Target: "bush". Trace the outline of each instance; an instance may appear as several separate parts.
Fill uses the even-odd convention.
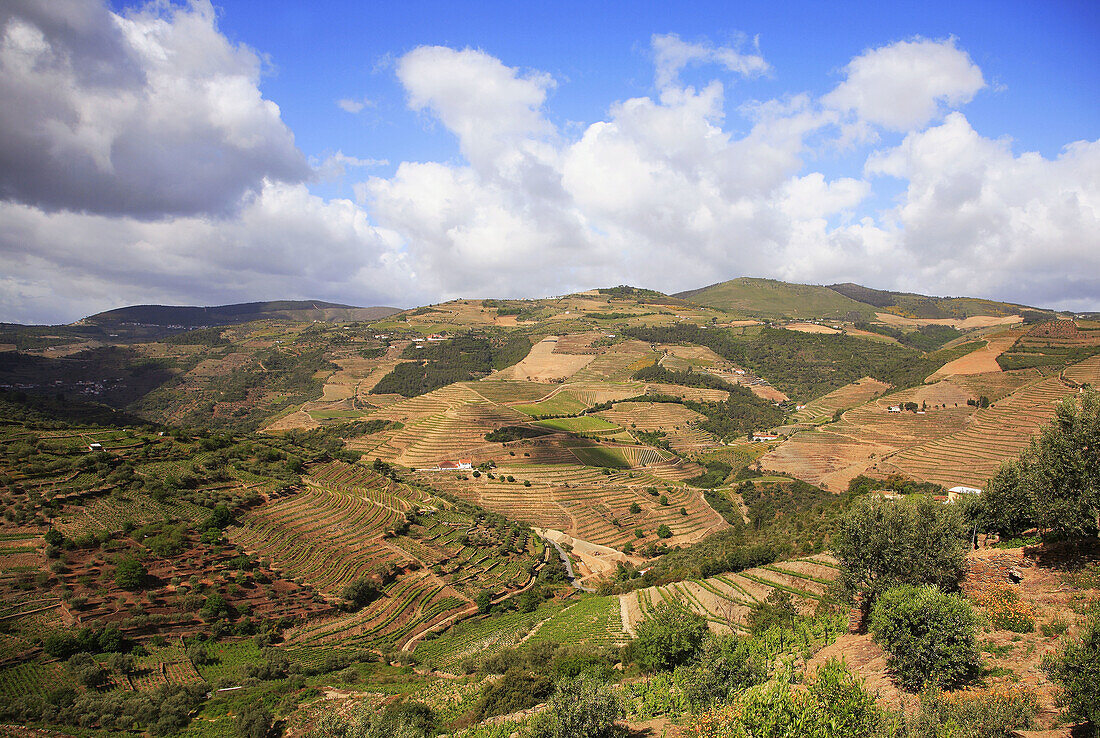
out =
[[[980,659],[976,636],[976,619],[970,604],[959,595],[945,594],[931,586],[918,587],[906,585],[889,590],[878,599],[871,616],[871,629],[875,639],[887,653],[887,662],[899,684],[914,692],[929,684],[942,687],[957,687],[971,680],[977,674]]]
[[[877,496],[868,496],[858,500],[843,517],[833,547],[841,565],[841,582],[852,593],[864,591],[872,600],[887,589],[901,585],[934,585],[944,590],[955,589],[965,570],[966,535],[961,517],[953,506],[937,505],[926,497],[915,502],[886,500]]]
[[[784,590],[772,589],[764,600],[754,603],[747,618],[747,623],[751,632],[755,635],[762,634],[774,626],[789,627],[798,615],[791,594]]]
[[[747,639],[734,635],[719,637],[708,635],[703,641],[697,662],[678,668],[677,673],[680,683],[684,685],[685,697],[693,710],[704,710],[733,699],[738,692],[766,681],[768,672],[767,660],[760,651],[753,648]]]
[[[1043,667],[1050,678],[1061,686],[1063,691],[1062,702],[1069,719],[1087,721],[1095,729],[1100,727],[1100,621],[1093,619],[1086,625],[1079,639],[1069,640],[1058,653],[1044,657]]]
[[[350,607],[356,610],[360,609],[376,599],[381,593],[377,585],[370,579],[366,577],[361,577],[345,587],[342,593],[342,597],[348,602]]]
[[[507,670],[500,679],[493,683],[486,685],[476,707],[476,714],[479,720],[493,716],[507,714],[532,707],[544,701],[553,692],[553,684],[546,676],[512,667]]]
[[[261,705],[250,704],[239,713],[235,720],[235,726],[239,735],[243,738],[265,738],[270,733],[273,722],[272,713]]]
[[[697,717],[694,727],[699,738],[835,738],[853,736],[867,737],[887,734],[885,716],[879,711],[873,699],[840,661],[830,660],[819,670],[813,683],[805,691],[794,691],[787,682],[775,681],[740,692],[734,702]]]
[[[690,660],[698,651],[708,631],[706,621],[702,616],[678,604],[663,603],[652,610],[646,618],[636,628],[637,638],[628,645],[631,657],[646,671],[670,670]]]
[[[602,684],[590,677],[582,675],[559,683],[549,704],[549,709],[535,717],[530,734],[532,738],[611,738],[624,732],[616,728],[615,721],[624,712],[615,689]]]
[[[1039,707],[1037,697],[1030,691],[1015,687],[995,687],[990,689],[965,690],[947,694],[933,688],[922,693],[920,710],[910,721],[908,733],[910,738],[1010,738],[1017,735],[1016,731],[1034,728]]]
[[[141,562],[133,558],[125,558],[118,562],[115,572],[115,584],[123,589],[134,590],[141,588],[144,584],[149,574]]]

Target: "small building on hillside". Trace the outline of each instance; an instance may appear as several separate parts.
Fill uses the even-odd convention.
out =
[[[94,452],[103,451],[104,449],[103,445],[97,442],[89,443],[88,448],[89,452]]]
[[[962,485],[953,487],[948,490],[947,501],[954,502],[964,495],[970,495],[974,496],[981,495],[983,491],[982,489]]]
[[[878,496],[884,499],[893,500],[901,500],[903,496],[896,491],[883,489],[879,489],[877,490],[873,490],[869,493],[872,495]]]
[[[887,408],[888,413],[901,413],[902,411],[901,406],[896,405],[892,405]]]
[[[765,442],[777,440],[779,437],[778,435],[759,433],[754,433],[751,439],[755,442]]]

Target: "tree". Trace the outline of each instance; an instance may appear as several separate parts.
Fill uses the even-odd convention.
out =
[[[878,496],[865,496],[857,501],[844,516],[834,542],[834,551],[841,564],[841,582],[851,592],[864,592],[872,600],[887,589],[900,585],[934,585],[945,590],[955,589],[965,570],[966,531],[961,516],[953,506],[935,504],[926,497],[915,502],[886,500]]]
[[[630,506],[629,510],[631,514],[639,514],[641,511],[641,507],[637,502],[633,502]]]
[[[752,634],[760,634],[765,632],[773,626],[790,626],[798,615],[791,594],[784,590],[773,588],[763,601],[758,601],[753,605],[747,618],[747,623]]]
[[[666,524],[661,524],[657,530],[657,536],[662,539],[666,539],[671,538],[673,534],[671,528]]]
[[[1061,651],[1044,659],[1043,667],[1052,680],[1063,688],[1062,702],[1070,719],[1085,720],[1093,726],[1094,735],[1100,725],[1100,621],[1093,619],[1086,625],[1079,639],[1073,639],[1066,643]]]
[[[957,687],[969,681],[977,674],[981,659],[976,634],[976,618],[970,603],[960,595],[944,593],[934,587],[905,585],[888,590],[879,597],[872,612],[870,627],[875,639],[888,654],[887,663],[899,683],[906,688],[915,691],[929,684],[946,688]]]
[[[996,532],[1012,535],[1034,525],[1068,536],[1097,535],[1100,524],[1100,394],[1088,388],[1080,397],[1080,404],[1072,397],[1059,404],[1053,421],[1018,459],[1003,466],[991,481],[984,496],[987,525]]]
[[[380,589],[372,580],[367,577],[361,577],[345,587],[342,593],[343,598],[348,602],[351,607],[357,610],[365,606],[377,598],[381,593]]]
[[[135,590],[141,588],[147,579],[148,573],[143,564],[139,561],[131,557],[127,557],[118,562],[115,572],[115,581],[116,585],[124,589]]]
[[[487,589],[482,589],[477,595],[475,599],[479,613],[484,614],[489,612],[492,606],[492,591]]]
[[[273,723],[272,713],[261,705],[249,704],[236,717],[235,724],[238,734],[243,738],[266,738],[270,731]]]
[[[624,713],[618,695],[612,686],[605,685],[586,675],[582,675],[559,682],[555,692],[549,703],[549,709],[536,717],[530,735],[534,738],[611,738],[618,733],[614,721]]]
[[[636,628],[637,637],[631,645],[634,658],[645,671],[670,670],[692,658],[699,649],[708,631],[706,621],[702,616],[678,604],[663,603],[652,610],[646,618]]]

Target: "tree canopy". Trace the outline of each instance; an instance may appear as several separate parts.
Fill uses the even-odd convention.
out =
[[[963,574],[965,567],[965,530],[961,514],[952,506],[940,505],[925,497],[912,501],[890,501],[877,496],[859,498],[842,519],[833,547],[842,567],[841,582],[851,592],[865,592],[872,600],[889,588],[901,585],[933,585],[945,590],[955,589]]]
[[[1015,536],[1032,527],[1044,528],[1068,536],[1097,535],[1100,510],[1100,394],[1088,388],[1080,397],[1080,403],[1074,397],[1057,405],[1055,418],[1017,459],[1004,464],[990,482],[983,496],[982,517],[989,529],[1002,535]]]

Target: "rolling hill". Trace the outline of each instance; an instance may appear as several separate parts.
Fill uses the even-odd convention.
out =
[[[856,300],[825,286],[793,284],[776,280],[746,277],[742,277],[694,290],[678,293],[673,296],[698,304],[756,317],[771,318],[844,318],[854,313],[864,318],[872,318],[875,310],[873,306]]]
[[[187,329],[241,323],[264,319],[285,319],[305,321],[364,321],[377,320],[400,312],[399,308],[383,307],[358,307],[313,300],[281,300],[206,307],[186,306],[142,305],[119,308],[99,313],[83,319],[78,323],[102,326],[129,324]]]

